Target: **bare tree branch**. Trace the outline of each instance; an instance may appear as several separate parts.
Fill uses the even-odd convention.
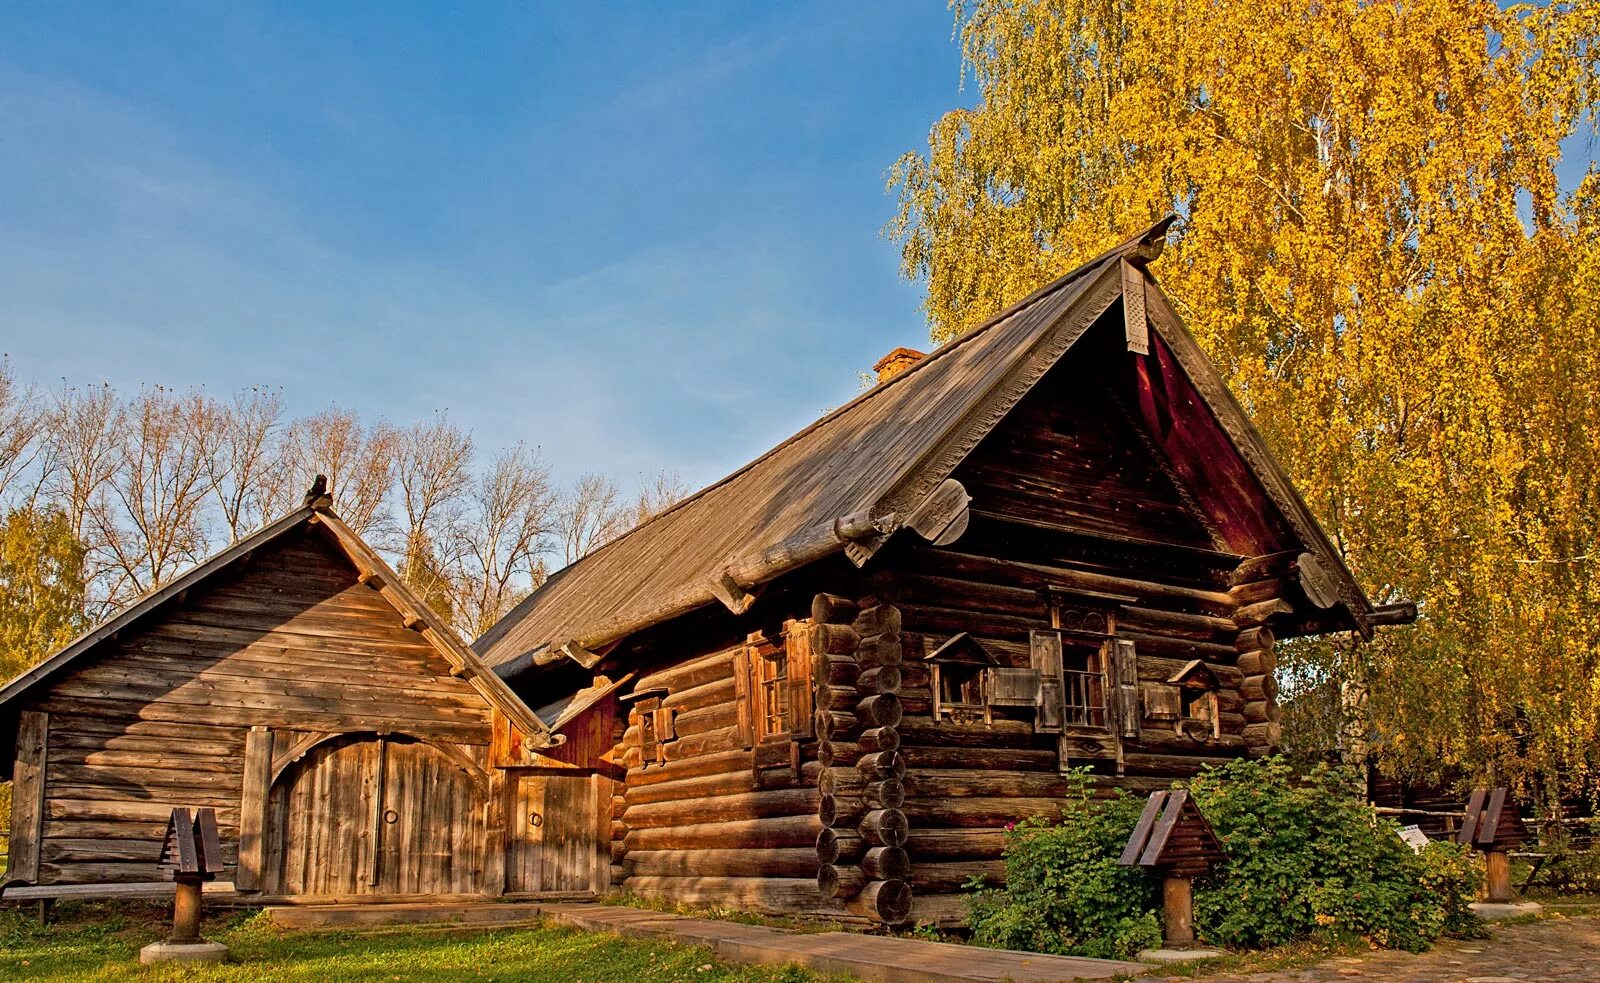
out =
[[[487,471],[479,475],[471,487],[472,520],[461,525],[460,574],[457,579],[464,589],[457,610],[457,626],[469,636],[481,635],[545,578],[545,567],[542,557],[552,545],[557,526],[557,503],[547,466],[521,445],[499,455]]]
[[[634,512],[619,502],[620,491],[614,481],[597,473],[586,473],[579,478],[568,492],[562,496],[556,511],[558,537],[564,563],[571,564],[627,530]]]
[[[226,406],[221,407],[220,432],[216,450],[207,460],[207,478],[232,544],[269,519],[274,508],[285,496],[283,462],[275,446],[284,413],[283,401],[279,392],[261,387],[252,387],[237,392]]]
[[[287,511],[298,505],[301,495],[318,474],[326,474],[338,513],[353,530],[364,535],[383,533],[388,524],[387,500],[394,484],[395,431],[383,421],[364,427],[355,412],[332,406],[316,414],[293,421],[280,444],[280,460],[284,478],[280,481],[276,511]]]

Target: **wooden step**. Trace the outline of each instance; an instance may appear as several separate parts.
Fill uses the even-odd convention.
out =
[[[527,923],[539,917],[539,903],[532,901],[481,901],[460,903],[436,903],[310,904],[271,906],[265,909],[268,919],[273,925],[287,929],[357,929],[404,925],[451,925],[493,927]]]

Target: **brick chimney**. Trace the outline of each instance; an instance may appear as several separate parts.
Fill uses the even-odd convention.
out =
[[[905,347],[897,347],[873,365],[879,383],[885,382],[914,365],[925,357],[925,353]]]

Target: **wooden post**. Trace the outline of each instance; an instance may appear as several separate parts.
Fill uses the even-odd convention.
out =
[[[201,875],[175,874],[176,890],[174,904],[173,929],[168,941],[174,945],[189,945],[200,941],[199,929],[201,910],[201,886],[204,879]]]
[[[1518,898],[1511,885],[1508,852],[1526,839],[1527,831],[1505,786],[1489,789],[1475,789],[1469,799],[1461,827],[1455,836],[1458,842],[1472,846],[1484,854],[1486,873],[1486,900],[1492,903],[1513,903]]]
[[[236,889],[242,891],[259,890],[263,887],[268,808],[272,778],[272,753],[274,742],[273,733],[264,726],[253,726],[246,736],[238,847],[238,860],[234,879]]]
[[[139,951],[140,964],[170,961],[197,963],[222,962],[228,951],[225,945],[205,941],[199,936],[202,902],[202,886],[225,868],[214,808],[207,807],[194,810],[179,807],[172,809],[158,862],[160,868],[169,872],[175,886],[172,930],[167,941],[151,943]]]
[[[1141,866],[1162,876],[1164,946],[1170,949],[1193,949],[1196,942],[1193,922],[1192,879],[1225,859],[1220,842],[1184,789],[1152,793],[1118,861],[1121,866]]]
[[[1163,915],[1164,943],[1167,947],[1179,949],[1193,946],[1195,939],[1192,914],[1192,883],[1190,877],[1169,875],[1163,879]]]
[[[1485,855],[1487,901],[1497,903],[1505,903],[1514,902],[1517,897],[1511,885],[1509,858],[1507,852],[1500,850],[1489,850]]]
[[[39,876],[42,825],[45,808],[45,776],[48,753],[48,714],[36,711],[22,711],[19,715],[12,791],[13,795],[9,847],[9,867],[5,875],[9,880],[35,883]]]

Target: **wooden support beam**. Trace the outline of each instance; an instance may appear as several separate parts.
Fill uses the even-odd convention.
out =
[[[13,796],[6,880],[34,883],[39,877],[41,838],[45,800],[45,778],[48,756],[49,717],[47,713],[36,711],[22,711],[19,715],[12,792]]]
[[[267,727],[254,726],[246,735],[243,782],[239,828],[238,861],[234,884],[241,891],[259,890],[263,887],[266,831],[269,794],[274,773],[272,753],[273,735]]]
[[[738,615],[746,613],[754,604],[760,592],[756,587],[746,587],[739,582],[731,571],[724,570],[707,584],[707,588],[714,598],[724,605],[731,613]]]

